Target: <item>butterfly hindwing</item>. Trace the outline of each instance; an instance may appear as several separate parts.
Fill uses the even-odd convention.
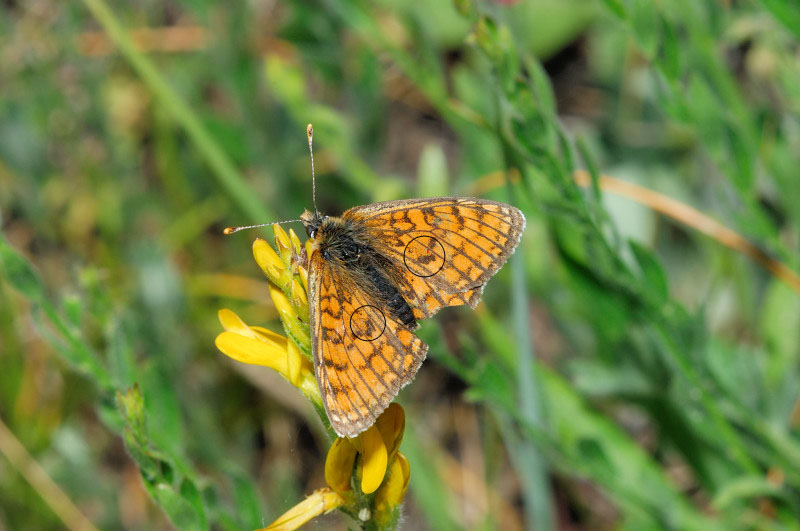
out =
[[[354,436],[370,426],[403,386],[412,380],[425,357],[428,347],[405,325],[390,313],[378,308],[349,272],[322,258],[320,253],[313,253],[311,259],[309,285],[312,349],[317,380],[331,425],[340,436]]]

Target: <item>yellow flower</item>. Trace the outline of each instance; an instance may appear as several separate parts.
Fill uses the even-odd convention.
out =
[[[338,438],[331,447],[326,460],[325,473],[326,481],[331,488],[340,493],[345,493],[352,488],[351,481],[356,463],[356,458],[360,456],[354,473],[360,490],[363,494],[372,494],[380,487],[385,478],[388,467],[394,462],[404,429],[405,417],[402,407],[393,402],[381,415],[374,425],[354,438]]]
[[[305,322],[298,316],[298,309],[287,295],[273,284],[269,284],[269,292],[287,334],[310,358],[311,347],[308,320],[308,310],[307,299],[305,305]]]
[[[223,309],[218,312],[219,319],[225,331],[217,336],[215,342],[217,347],[224,353],[232,358],[245,363],[269,366],[291,380],[288,375],[287,341],[285,337],[263,328],[251,328],[235,313],[227,309]]]
[[[288,236],[278,225],[274,225],[276,247],[281,251],[280,255],[264,240],[257,238],[252,247],[256,261],[269,279],[269,291],[288,338],[263,328],[249,326],[233,312],[226,309],[220,310],[219,317],[225,331],[216,338],[215,344],[225,354],[241,362],[271,367],[304,392],[318,409],[322,410],[322,403],[311,360],[311,348],[308,322],[307,271],[297,263],[305,257],[305,248],[292,230]]]
[[[336,504],[350,514],[375,521],[379,529],[393,529],[400,517],[400,508],[409,483],[410,469],[407,458],[398,451],[405,425],[405,415],[402,407],[393,402],[382,414],[374,425],[354,438],[337,438],[329,450],[325,466],[325,477],[330,489],[319,490],[264,529],[295,529],[317,515],[323,514],[322,503],[319,498],[323,492],[332,497]]]
[[[340,495],[328,488],[324,488],[315,491],[302,502],[289,510],[267,527],[263,528],[257,531],[286,531],[293,530],[298,528],[313,518],[322,514],[326,514],[339,507],[345,502]]]
[[[323,407],[312,364],[308,358],[304,356],[296,344],[285,337],[264,328],[248,326],[240,317],[230,310],[222,308],[219,312],[219,319],[226,331],[218,335],[215,342],[218,349],[235,360],[250,364],[268,366],[276,371],[298,388],[319,407]]]
[[[394,529],[400,516],[400,508],[408,486],[410,470],[407,458],[398,451],[405,429],[405,413],[399,404],[390,404],[372,426],[354,438],[337,438],[329,449],[325,466],[325,478],[330,488],[317,490],[266,528],[270,530],[296,529],[315,517],[339,508],[363,522],[372,520],[378,529]],[[225,331],[217,336],[216,345],[223,353],[241,362],[271,367],[299,389],[312,401],[331,434],[317,384],[311,359],[311,342],[309,326],[308,273],[309,241],[302,245],[293,230],[287,233],[275,224],[275,249],[260,238],[253,243],[253,252],[256,261],[270,281],[269,292],[288,338],[264,328],[248,325],[231,310],[220,310],[219,317]]]

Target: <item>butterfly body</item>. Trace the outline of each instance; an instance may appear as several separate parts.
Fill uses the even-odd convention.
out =
[[[349,282],[359,286],[375,304],[379,308],[384,308],[408,327],[416,328],[417,324],[412,309],[398,290],[393,279],[402,275],[396,268],[392,261],[378,252],[379,243],[374,241],[369,230],[354,220],[343,217],[324,216],[306,211],[301,215],[301,219],[306,225],[307,233],[312,240],[314,248],[329,267],[338,269],[340,273],[350,277]]]
[[[525,223],[523,214],[514,207],[493,201],[470,198],[432,198],[386,202],[352,208],[339,217],[327,216],[307,211],[300,217],[313,244],[309,260],[309,301],[313,355],[317,380],[331,424],[340,436],[353,437],[370,426],[403,386],[412,380],[427,353],[428,346],[413,333],[420,320],[431,316],[443,306],[476,305],[486,282],[504,263],[516,247]]]

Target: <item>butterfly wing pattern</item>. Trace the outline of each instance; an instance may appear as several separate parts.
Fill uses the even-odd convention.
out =
[[[475,198],[433,198],[425,199],[391,201],[352,208],[343,215],[344,220],[353,214],[374,231],[377,250],[402,264],[403,277],[396,280],[406,300],[414,302],[415,316],[419,319],[428,318],[444,306],[468,305],[474,309],[482,293],[484,285],[500,268],[515,250],[525,226],[525,218],[519,209],[503,203]]]
[[[371,426],[401,388],[413,378],[426,355],[428,346],[405,325],[388,312],[380,312],[364,291],[357,286],[345,271],[326,266],[321,256],[317,252],[312,257],[309,282],[309,299],[317,303],[310,306],[310,319],[316,376],[328,417],[336,432],[341,436],[354,436]]]
[[[518,209],[502,203],[474,198],[431,198],[384,202],[352,208],[338,218],[315,217],[311,222],[304,220],[310,236],[317,246],[310,259],[309,293],[312,346],[317,380],[331,425],[340,436],[352,437],[371,426],[401,388],[412,380],[426,355],[428,346],[413,333],[418,321],[431,316],[444,306],[476,305],[486,282],[498,271],[515,249],[525,225],[525,218]],[[351,255],[360,256],[359,251],[382,265],[369,276],[358,272],[365,267],[354,257],[347,264],[320,250],[331,244],[338,251],[342,241],[352,246]],[[394,294],[391,302],[378,296],[380,292]]]

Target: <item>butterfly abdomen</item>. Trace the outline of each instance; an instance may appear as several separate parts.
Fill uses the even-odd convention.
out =
[[[416,322],[412,308],[390,280],[382,273],[380,269],[373,264],[367,264],[364,270],[364,274],[368,278],[381,299],[385,301],[387,310],[394,315],[405,325],[411,328],[416,328]]]

